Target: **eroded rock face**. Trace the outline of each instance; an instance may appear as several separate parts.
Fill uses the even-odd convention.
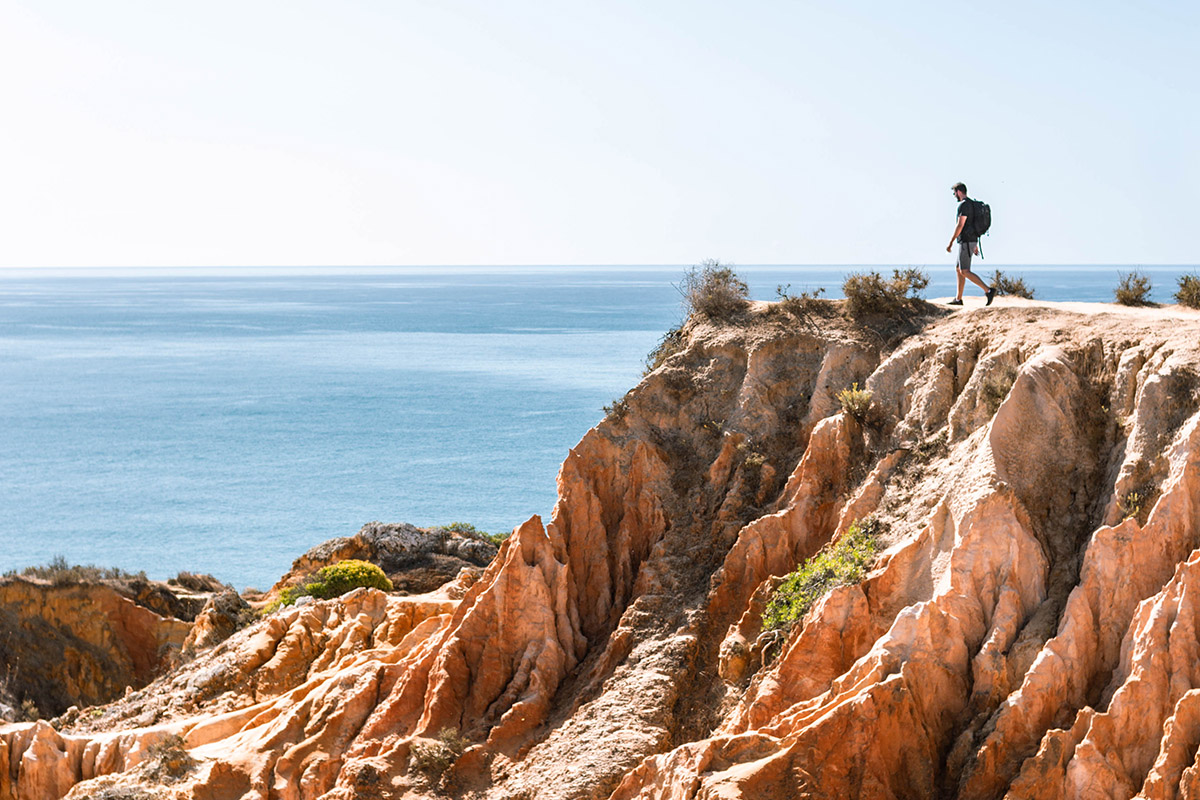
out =
[[[685,347],[628,394],[624,410],[588,433],[563,464],[554,514],[520,525],[482,574],[467,572],[435,593],[405,597],[368,590],[275,613],[121,701],[60,731],[33,724],[0,728],[0,796],[88,797],[106,787],[164,785],[181,796],[220,798],[598,798],[1189,797],[1200,788],[1200,636],[1195,629],[1200,572],[1200,322],[996,307],[916,322],[892,342],[826,314],[798,321],[761,307],[742,326],[693,325]],[[863,582],[829,591],[786,633],[762,632],[761,609],[781,576],[869,514],[883,523],[886,545]],[[178,733],[196,764],[167,781],[152,767],[151,746]],[[841,414],[834,395],[856,381],[873,392],[871,412],[856,421]]]
[[[70,705],[90,705],[106,702],[120,695],[127,686],[143,687],[170,664],[171,655],[178,652],[191,627],[189,622],[160,615],[104,583],[56,584],[14,577],[0,582],[0,672],[11,694],[33,701],[44,716],[63,713]]]

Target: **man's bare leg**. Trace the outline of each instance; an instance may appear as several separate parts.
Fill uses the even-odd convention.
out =
[[[956,268],[957,282],[957,292],[955,300],[961,302],[963,297],[963,293],[965,285],[965,277],[963,271],[960,269]]]
[[[959,271],[959,297],[961,298],[964,277],[969,279],[987,293],[989,288],[975,273],[968,269],[964,271]]]

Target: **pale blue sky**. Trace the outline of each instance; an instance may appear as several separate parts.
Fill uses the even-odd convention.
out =
[[[1196,263],[1198,139],[1200,4],[1192,2],[1081,3],[570,2],[228,2],[0,1],[0,231],[0,266],[102,265],[683,264],[713,257],[738,263],[941,264],[954,219],[949,185],[958,179],[993,206],[994,232],[985,243],[993,263]]]

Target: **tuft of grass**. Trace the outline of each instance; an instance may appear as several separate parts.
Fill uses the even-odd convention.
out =
[[[435,781],[439,779],[465,751],[468,743],[458,730],[451,728],[444,728],[437,736],[435,740],[429,742],[415,741],[410,750],[410,767]]]
[[[1022,277],[1013,278],[1004,274],[1001,270],[997,269],[991,275],[990,286],[994,288],[999,295],[1020,297],[1026,299],[1034,299],[1034,290],[1027,285]]]
[[[47,565],[31,566],[19,571],[15,570],[7,570],[3,576],[8,578],[21,576],[47,580],[58,586],[79,583],[98,582],[108,580],[122,581],[147,580],[146,572],[131,573],[116,567],[103,568],[92,565],[71,565],[63,555],[55,555]]]
[[[1140,518],[1144,503],[1146,499],[1141,492],[1134,490],[1126,493],[1119,503],[1119,508],[1122,514],[1122,519],[1136,518]]]
[[[490,542],[498,547],[508,536],[510,532],[500,532],[494,533],[481,530],[471,523],[461,522],[455,521],[438,527],[442,530],[467,536],[480,540]]]
[[[610,403],[601,407],[606,416],[614,418],[616,420],[621,420],[625,418],[629,411],[629,403],[623,396],[622,398],[615,399]]]
[[[1018,373],[1017,368],[1009,364],[1003,364],[990,372],[984,379],[980,388],[980,395],[988,407],[990,415],[995,415],[1000,405],[1007,396],[1015,383]]]
[[[893,277],[887,280],[877,271],[850,273],[846,278],[842,287],[846,300],[847,310],[853,318],[871,314],[884,314],[893,313],[911,307],[914,301],[920,298],[930,279],[927,273],[915,268],[893,269]]]
[[[864,389],[859,389],[859,384],[855,381],[851,387],[843,390],[836,395],[843,411],[861,424],[865,421],[872,399],[872,392]]]
[[[726,265],[714,259],[708,259],[686,272],[680,285],[676,287],[682,295],[685,315],[689,317],[698,314],[714,321],[727,321],[746,308],[749,302],[748,285],[735,274],[730,265]]]
[[[1179,275],[1178,282],[1178,290],[1174,295],[1174,299],[1181,305],[1195,309],[1200,309],[1200,275],[1194,274]]]
[[[789,628],[804,617],[813,604],[834,587],[859,582],[863,577],[879,551],[880,524],[874,518],[865,518],[852,524],[840,539],[824,548],[786,577],[768,602],[762,617],[764,628],[768,630]]]
[[[34,701],[30,699],[25,699],[20,703],[19,714],[19,721],[32,722],[39,721],[42,717],[41,712]]]
[[[658,343],[646,356],[643,376],[647,375],[656,369],[672,356],[682,351],[685,345],[682,329],[677,327],[669,330],[661,337]]]
[[[1128,273],[1118,273],[1118,284],[1114,291],[1114,296],[1117,303],[1128,306],[1142,306],[1151,304],[1149,297],[1152,287],[1150,278],[1136,269]]]

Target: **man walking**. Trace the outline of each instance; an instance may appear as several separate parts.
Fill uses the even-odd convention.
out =
[[[955,299],[950,301],[950,305],[963,305],[963,292],[967,278],[984,290],[986,295],[986,305],[990,305],[994,298],[996,288],[990,288],[970,269],[972,254],[978,254],[978,243],[972,218],[975,212],[974,203],[968,198],[966,185],[959,181],[951,188],[959,204],[957,210],[957,223],[950,242],[946,248],[949,253],[957,240],[959,246],[956,263],[957,283],[957,294]]]

